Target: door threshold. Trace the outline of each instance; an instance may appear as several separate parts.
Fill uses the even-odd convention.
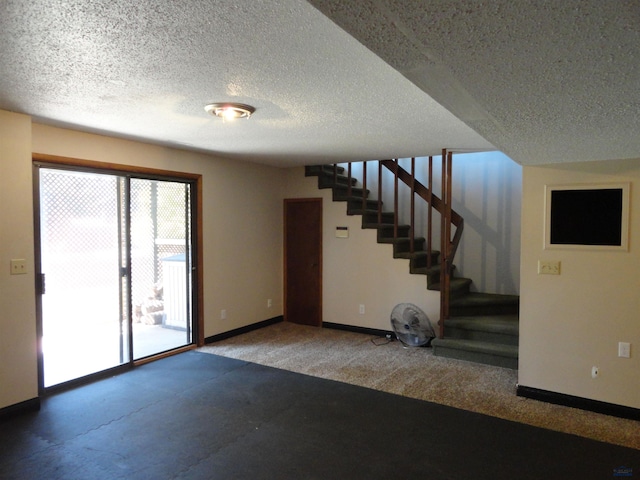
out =
[[[189,345],[164,352],[154,355],[149,356],[138,360],[133,361],[133,366],[138,366],[146,364],[151,362],[182,353],[192,350],[196,349],[198,347],[194,344]]]

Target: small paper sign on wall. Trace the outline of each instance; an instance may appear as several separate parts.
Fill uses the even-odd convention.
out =
[[[336,228],[336,238],[348,238],[349,236],[348,227],[344,226],[339,226],[337,227]]]

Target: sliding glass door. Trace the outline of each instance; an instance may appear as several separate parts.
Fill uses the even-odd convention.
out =
[[[39,278],[41,282],[40,311],[43,387],[49,387],[193,343],[191,216],[192,186],[189,182],[87,171],[81,171],[38,165],[38,182]]]
[[[144,179],[131,179],[130,188],[131,287],[131,296],[133,303],[133,359],[135,360],[191,343],[191,298],[190,225],[189,216],[190,194],[188,184]]]

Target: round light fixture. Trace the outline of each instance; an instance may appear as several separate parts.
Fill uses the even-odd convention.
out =
[[[244,104],[227,102],[228,103],[215,103],[209,104],[204,107],[206,112],[210,113],[212,115],[223,118],[225,120],[231,120],[239,118],[248,118],[255,112],[255,108],[252,106]]]

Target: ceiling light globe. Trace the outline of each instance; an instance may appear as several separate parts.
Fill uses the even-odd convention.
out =
[[[249,105],[237,103],[213,103],[205,106],[205,111],[210,114],[221,118],[224,120],[232,120],[238,118],[249,118],[254,111],[255,113],[255,108]]]

